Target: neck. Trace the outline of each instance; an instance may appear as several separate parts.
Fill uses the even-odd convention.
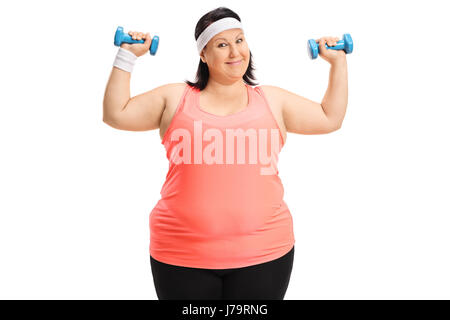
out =
[[[237,97],[241,97],[243,92],[247,90],[246,85],[243,80],[230,83],[223,83],[215,81],[216,80],[209,79],[207,85],[204,90],[211,95],[221,97],[222,100],[236,100]]]

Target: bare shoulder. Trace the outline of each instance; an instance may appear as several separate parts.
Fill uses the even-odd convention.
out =
[[[290,94],[290,92],[282,88],[276,86],[270,85],[263,85],[259,86],[264,90],[265,95],[270,95],[272,99],[274,99],[281,108],[283,102],[286,97],[286,96]]]
[[[270,85],[262,85],[260,86],[259,86],[264,93],[269,104],[273,111],[273,112],[282,114],[282,105],[285,94],[284,90],[281,88],[276,86]]]
[[[174,115],[179,102],[183,94],[185,88],[187,84],[183,82],[179,83],[172,83],[165,85],[163,91],[165,102],[165,108],[162,115],[160,123],[160,134],[161,140],[165,133],[165,132],[169,125]]]
[[[180,83],[170,83],[163,86],[164,88],[163,92],[166,103],[166,106],[172,99],[181,98],[181,96],[187,84],[182,82]]]
[[[180,100],[187,84],[185,83],[172,83],[165,85],[164,95],[165,103],[164,117],[169,118],[173,115]]]
[[[271,85],[260,85],[259,87],[264,90],[264,93],[269,92],[267,93],[273,94],[277,94],[279,95],[283,89],[279,87]]]
[[[287,135],[286,132],[286,128],[283,117],[282,105],[284,98],[285,94],[285,90],[281,88],[271,85],[261,85],[257,87],[259,87],[263,92],[266,98],[270,108],[278,124],[285,142]]]

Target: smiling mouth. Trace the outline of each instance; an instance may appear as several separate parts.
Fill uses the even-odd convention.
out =
[[[227,62],[227,64],[238,64],[243,61],[241,60],[234,62]]]

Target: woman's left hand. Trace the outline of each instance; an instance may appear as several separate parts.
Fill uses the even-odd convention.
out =
[[[337,41],[339,41],[339,38],[335,37],[323,37],[314,41],[319,44],[319,56],[331,64],[332,64],[338,60],[344,58],[345,60],[346,53],[342,50],[338,50],[328,49],[324,46],[326,42],[327,46],[332,47],[336,45]]]

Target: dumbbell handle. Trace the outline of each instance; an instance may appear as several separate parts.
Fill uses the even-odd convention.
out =
[[[136,40],[132,39],[132,36],[128,34],[123,32],[123,27],[119,26],[116,31],[114,39],[114,44],[115,46],[119,46],[123,43],[127,43],[131,44],[136,43],[143,43],[146,41],[142,40]],[[155,55],[158,47],[159,41],[159,37],[155,35],[152,39],[150,48],[149,49],[151,55]]]
[[[337,44],[334,46],[328,46],[325,42],[325,47],[326,49],[339,50],[343,50],[344,48],[344,42],[345,41],[341,40],[335,43]]]
[[[126,43],[130,44],[137,43],[143,43],[146,41],[142,40],[136,40],[132,39],[131,35],[127,34],[124,34],[122,39],[122,43]]]
[[[328,46],[325,42],[325,47],[328,51],[328,49],[335,50],[344,50],[346,54],[348,54],[352,53],[353,49],[353,42],[352,38],[350,34],[344,34],[342,40],[337,41],[335,46]],[[308,45],[307,47],[308,51],[308,55],[309,55],[311,59],[315,59],[320,51],[320,49],[319,45],[314,39],[310,39],[309,41],[308,39]]]

